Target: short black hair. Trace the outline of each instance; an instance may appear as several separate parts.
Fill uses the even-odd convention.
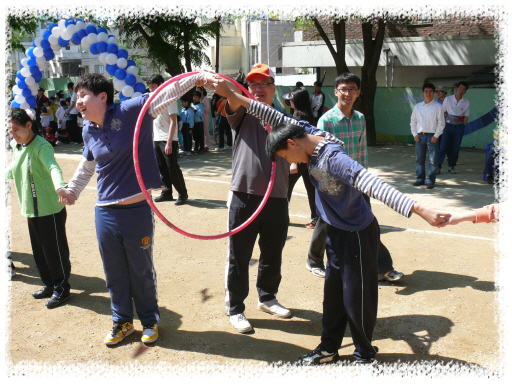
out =
[[[304,86],[303,82],[299,81],[297,83],[296,81],[296,86],[297,88],[302,87]]]
[[[315,81],[314,84],[314,86],[317,86],[322,87],[322,84],[324,84],[320,81]]]
[[[39,87],[38,90],[38,92],[42,92],[40,91],[45,92],[45,89],[41,87]]]
[[[90,90],[96,96],[103,92],[107,93],[107,105],[114,103],[114,87],[111,81],[106,78],[101,74],[97,73],[91,73],[79,77],[78,81],[74,85],[73,91],[76,92],[82,88]],[[68,85],[74,83],[69,83]]]
[[[161,85],[163,82],[164,84],[164,79],[162,75],[158,74],[154,74],[148,79],[147,84],[154,84]]]
[[[465,81],[461,81],[456,84],[456,88],[457,88],[461,85],[465,86],[467,91],[468,88],[469,90],[469,86],[467,82]]]
[[[31,129],[34,133],[38,135],[38,129],[36,125],[34,122],[24,109],[18,108],[11,108],[8,119],[8,121],[13,121],[17,122],[18,125],[25,126],[29,121],[32,125]]]
[[[351,82],[354,82],[357,86],[358,89],[360,89],[361,83],[360,79],[356,74],[349,72],[345,72],[336,77],[334,85],[335,88],[337,88],[339,84]]]
[[[62,99],[60,101],[60,105],[64,107],[66,106],[66,100]]]
[[[67,102],[71,102],[71,99],[72,98],[68,97],[64,100]]]
[[[276,155],[276,151],[286,149],[287,147],[287,139],[305,137],[307,133],[305,129],[301,126],[293,124],[285,123],[281,123],[272,129],[269,133],[266,140],[266,153],[269,158],[273,161],[275,161]]]
[[[73,82],[69,82],[67,85],[68,89],[74,89],[74,84]]]
[[[56,100],[55,96],[52,96],[48,99],[55,101]]]
[[[193,96],[198,96],[200,98],[202,97],[202,93],[198,91],[194,91],[193,94]]]
[[[422,87],[422,91],[423,91],[427,88],[429,88],[433,90],[435,93],[436,87],[435,88],[434,84],[430,83],[424,83]]]
[[[190,103],[190,99],[188,95],[186,94],[182,96],[181,96],[180,100],[181,102],[185,102]]]

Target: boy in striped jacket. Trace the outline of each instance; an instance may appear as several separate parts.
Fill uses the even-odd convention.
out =
[[[379,225],[370,208],[363,198],[363,193],[384,203],[407,218],[416,213],[434,227],[444,222],[450,217],[416,202],[380,180],[346,154],[343,143],[332,135],[315,127],[304,121],[296,121],[269,107],[241,95],[229,84],[217,78],[214,85],[216,93],[228,98],[230,104],[239,103],[247,108],[247,112],[266,122],[273,128],[268,135],[266,149],[268,156],[274,159],[276,154],[292,163],[307,163],[311,180],[318,192],[317,213],[329,226],[326,245],[327,259],[324,293],[321,343],[316,349],[298,358],[297,364],[319,364],[338,361],[338,353],[348,322],[355,348],[354,356],[359,363],[372,363],[378,350],[371,343],[377,315],[378,292],[377,269],[378,248],[380,236]]]

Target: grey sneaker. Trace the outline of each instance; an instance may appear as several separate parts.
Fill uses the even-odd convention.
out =
[[[258,309],[261,311],[269,313],[277,317],[282,318],[287,318],[291,316],[291,311],[282,306],[277,300],[275,297],[274,299],[269,301],[263,302],[258,301]]]
[[[325,278],[326,272],[324,268],[315,267],[311,267],[307,262],[306,267],[307,269],[312,272],[313,275],[320,278]]]
[[[251,325],[243,313],[239,314],[229,316],[231,324],[233,325],[237,332],[242,333],[250,332],[253,329]]]
[[[451,167],[447,170],[451,173],[454,174],[458,173],[454,170],[454,167]]]
[[[296,363],[299,365],[318,365],[322,364],[335,362],[339,360],[339,356],[338,352],[328,352],[319,346],[314,350],[296,359]]]
[[[396,270],[392,270],[384,274],[379,274],[378,276],[378,280],[381,281],[394,281],[398,280],[404,276],[404,274],[400,272],[394,271]]]

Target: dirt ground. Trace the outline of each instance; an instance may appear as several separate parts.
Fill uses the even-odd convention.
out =
[[[126,370],[129,363],[142,367],[156,363],[170,368],[198,363],[217,364],[222,367],[265,366],[278,361],[293,363],[297,357],[316,347],[320,341],[323,287],[324,280],[316,277],[306,270],[306,257],[312,231],[303,226],[309,222],[307,200],[302,182],[298,182],[290,206],[290,223],[287,243],[284,249],[279,301],[292,310],[293,318],[278,319],[257,310],[255,282],[259,252],[255,246],[250,273],[250,294],[246,301],[246,315],[256,331],[246,335],[235,333],[224,310],[224,271],[228,239],[212,241],[193,240],[178,234],[166,226],[155,216],[156,226],[154,253],[161,316],[159,341],[149,347],[140,342],[142,326],[136,318],[134,333],[116,347],[105,347],[102,339],[112,329],[110,303],[97,244],[94,221],[95,179],[88,186],[74,206],[68,207],[67,232],[72,262],[72,298],[62,307],[48,311],[43,300],[34,300],[30,294],[41,287],[31,250],[26,220],[22,217],[13,187],[10,198],[12,255],[17,272],[10,285],[6,353],[7,371],[14,376],[25,372],[29,363],[40,364],[46,372],[58,364],[68,368],[89,364],[113,368],[120,367],[130,374],[139,375],[143,369]],[[395,268],[406,274],[399,282],[379,284],[379,309],[373,344],[379,348],[378,363],[382,368],[400,361],[410,367],[416,364],[455,363],[486,371],[489,376],[498,373],[500,361],[497,293],[495,289],[495,225],[489,224],[475,225],[468,223],[442,229],[431,227],[417,216],[407,219],[374,200],[373,210],[381,225],[382,239],[392,254]],[[414,180],[414,147],[391,145],[369,148],[370,171],[415,199],[443,210],[460,211],[485,205],[494,200],[493,187],[481,180],[485,152],[462,150],[457,175],[441,173],[436,188],[430,191],[410,185]],[[173,223],[188,231],[200,234],[225,233],[227,216],[226,202],[231,172],[230,150],[180,159],[189,192],[189,203],[179,208],[168,202],[157,203],[157,208]],[[67,145],[56,148],[56,157],[67,181],[74,172],[82,155],[77,146]],[[342,361],[338,369],[351,367],[353,349],[348,329],[339,353]],[[315,368],[316,372],[326,372],[326,367]]]

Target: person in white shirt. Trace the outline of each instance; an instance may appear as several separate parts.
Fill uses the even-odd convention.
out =
[[[440,174],[442,165],[446,155],[448,161],[449,173],[456,174],[455,168],[457,162],[460,146],[464,133],[465,127],[468,121],[470,102],[463,97],[468,88],[468,82],[462,81],[457,84],[455,95],[447,96],[443,103],[443,109],[445,113],[446,120],[446,124],[439,148],[438,155],[438,167],[437,174]]]
[[[321,90],[322,85],[322,81],[314,81],[314,93],[310,97],[311,104],[314,121],[314,126],[317,126],[318,120],[322,116],[325,99],[325,96]]]
[[[422,88],[424,97],[424,101],[419,103],[415,106],[411,116],[411,132],[416,143],[416,182],[413,183],[414,186],[424,185],[426,180],[428,190],[434,188],[436,178],[437,164],[438,140],[443,131],[445,125],[444,120],[444,112],[441,104],[434,100],[435,86],[431,83],[425,83]],[[425,163],[427,151],[428,152],[429,166],[428,175],[426,178]]]
[[[58,125],[58,129],[65,129],[65,115],[66,109],[65,111],[66,105],[66,104],[65,100],[60,100],[59,104],[59,108],[57,109],[56,116]]]
[[[178,110],[176,101],[163,112],[154,119],[153,124],[153,138],[157,163],[162,181],[165,186],[160,195],[153,200],[156,202],[170,201],[174,200],[172,193],[172,187],[174,187],[178,193],[178,198],[174,205],[183,205],[188,198],[187,190],[182,172],[177,160],[178,150],[178,140],[177,117]],[[163,76],[156,74],[150,77],[147,84],[150,92],[154,92],[164,81]]]

